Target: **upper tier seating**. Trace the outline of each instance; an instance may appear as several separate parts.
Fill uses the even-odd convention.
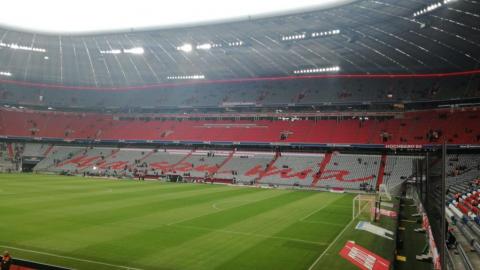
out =
[[[318,120],[278,121],[260,120],[256,121],[242,120],[233,121],[229,120],[182,120],[119,120],[117,116],[103,114],[24,111],[0,109],[0,135],[11,136],[75,139],[134,140],[188,141],[271,142],[302,143],[376,144],[423,144],[440,143],[446,140],[449,144],[480,144],[480,111],[472,110],[451,112],[446,110],[413,112],[405,113],[403,118],[384,120]],[[283,138],[281,134],[289,134]]]
[[[24,87],[16,87],[12,85],[0,85],[0,96],[6,104],[39,105],[57,107],[99,107],[103,108],[107,106],[124,108],[139,107],[178,107],[182,106],[195,107],[217,107],[229,103],[256,105],[297,104],[303,105],[310,104],[368,102],[387,102],[433,100],[439,100],[480,97],[480,83],[479,76],[466,77],[460,76],[445,78],[362,78],[337,78],[318,80],[296,80],[219,84],[202,84],[164,89],[143,90],[140,95],[137,90],[127,91],[118,91],[113,94],[109,91],[60,91],[56,89],[43,89]]]

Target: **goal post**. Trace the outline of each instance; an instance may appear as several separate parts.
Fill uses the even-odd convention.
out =
[[[377,202],[377,195],[359,194],[353,200],[353,206],[352,219],[367,220],[374,221],[376,216]]]

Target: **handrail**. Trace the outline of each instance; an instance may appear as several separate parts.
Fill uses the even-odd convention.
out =
[[[473,270],[475,269],[470,260],[466,254],[462,246],[458,244],[457,249],[458,250],[464,265],[466,270]]]

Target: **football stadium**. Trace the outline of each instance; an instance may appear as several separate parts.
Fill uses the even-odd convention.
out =
[[[322,269],[403,270],[480,270],[480,2],[476,0],[411,0],[241,1],[133,1],[16,1],[2,4],[0,30],[0,270],[66,270],[70,269],[165,270],[318,270]]]

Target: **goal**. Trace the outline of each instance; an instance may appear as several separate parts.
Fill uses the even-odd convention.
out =
[[[376,216],[377,202],[377,197],[378,196],[374,195],[361,194],[356,196],[353,200],[353,210],[352,217],[353,219],[366,220],[374,221]]]

